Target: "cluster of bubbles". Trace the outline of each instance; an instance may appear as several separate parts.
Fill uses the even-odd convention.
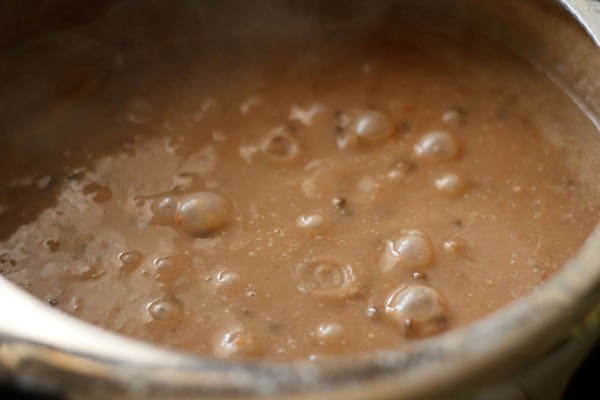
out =
[[[218,194],[206,191],[180,196],[163,196],[155,200],[152,206],[155,221],[160,224],[173,226],[195,237],[206,237],[212,235],[226,227],[232,219],[232,205],[226,198]],[[424,285],[401,285],[389,293],[384,303],[384,314],[388,321],[398,325],[406,337],[429,335],[444,330],[448,311],[445,301],[437,291]],[[300,264],[295,271],[298,291],[326,300],[342,300],[356,296],[361,292],[362,286],[356,270],[352,265],[334,257],[318,257]],[[434,261],[434,250],[431,240],[425,232],[417,229],[402,231],[398,238],[386,242],[384,252],[380,260],[380,270],[385,273],[397,268],[416,270],[432,265]],[[395,131],[394,123],[385,113],[375,110],[361,110],[351,113],[350,118],[343,122],[343,129],[337,137],[337,145],[342,150],[353,148],[361,143],[372,144],[381,142],[393,136]],[[459,144],[450,133],[443,131],[432,131],[420,137],[413,149],[416,158],[426,164],[447,162],[456,159],[460,154]],[[277,163],[295,163],[302,156],[302,146],[297,136],[283,125],[268,131],[259,148],[270,160]],[[259,339],[241,326],[236,325],[218,337],[216,345],[216,354],[221,357],[255,356],[262,352],[262,346]],[[440,175],[434,182],[435,188],[441,193],[449,197],[458,197],[465,193],[467,186],[462,175],[450,172]],[[320,234],[329,226],[328,220],[321,212],[300,215],[295,222],[297,228],[311,234]],[[327,322],[319,325],[312,334],[320,344],[339,343],[344,335],[344,327],[336,322]],[[147,307],[147,312],[153,319],[164,320],[178,314],[179,306],[166,300],[151,302]],[[171,280],[179,273],[173,265],[181,263],[171,257],[164,257],[154,260],[155,274],[160,280]],[[212,278],[216,291],[240,285],[241,278],[238,273],[219,269]],[[123,271],[129,272],[142,262],[142,254],[136,251],[126,251],[119,256]],[[450,254],[458,254],[464,245],[458,240],[453,239],[444,243],[444,251]],[[333,206],[344,207],[345,199],[335,199]],[[422,279],[423,273],[415,272],[414,279]],[[448,114],[447,118],[454,120],[457,116]]]
[[[387,320],[399,326],[406,337],[429,335],[443,330],[446,325],[448,310],[444,299],[435,289],[422,285],[402,285],[387,295],[384,309]],[[331,258],[321,258],[300,265],[297,271],[299,282],[298,289],[302,292],[329,298],[346,298],[357,294],[362,289],[352,266],[340,260]],[[380,261],[380,268],[383,273],[399,268],[415,271],[430,266],[434,263],[434,249],[431,239],[423,230],[413,229],[402,232],[398,238],[386,242],[385,249]],[[368,144],[381,142],[391,137],[394,133],[394,125],[389,117],[380,111],[371,110],[355,111],[349,120],[344,123],[344,130],[337,136],[337,145],[342,150],[350,149],[362,143]],[[415,144],[413,149],[415,157],[425,165],[443,163],[457,159],[460,154],[460,147],[453,135],[445,131],[432,131],[421,136]],[[434,186],[442,194],[448,197],[458,197],[466,193],[467,183],[460,174],[448,172],[435,179]],[[318,326],[315,335],[321,341],[334,340],[339,341],[345,329],[340,325],[332,322]],[[299,216],[295,225],[309,231],[319,231],[326,222],[318,213]],[[457,256],[465,245],[458,239],[450,239],[444,243],[443,248],[446,253]],[[454,124],[460,117],[459,113],[444,113],[444,123]],[[423,272],[414,272],[412,276],[416,279],[424,279]],[[399,170],[398,174],[403,176],[403,171]]]

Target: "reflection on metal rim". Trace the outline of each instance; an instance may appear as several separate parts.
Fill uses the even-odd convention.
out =
[[[600,47],[600,0],[560,0],[563,5],[576,17],[592,38],[598,47]]]

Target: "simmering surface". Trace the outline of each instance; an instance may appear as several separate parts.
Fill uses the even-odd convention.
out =
[[[0,271],[8,278],[56,308],[116,332],[155,343],[214,357],[290,359],[359,353],[404,345],[417,339],[469,323],[535,288],[572,256],[598,221],[600,201],[597,179],[597,131],[583,113],[539,70],[492,43],[414,35],[308,47],[304,52],[273,52],[263,58],[227,55],[220,59],[179,57],[181,49],[159,46],[145,52],[118,53],[75,67],[64,54],[45,60],[59,86],[47,89],[58,101],[10,129],[14,134],[2,138],[4,148],[14,150],[2,160],[0,214]]]

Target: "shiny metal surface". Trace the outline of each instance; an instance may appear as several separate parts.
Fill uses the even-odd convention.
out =
[[[600,46],[600,1],[596,0],[561,0],[561,2],[579,21],[598,46]]]
[[[532,392],[539,398],[550,399],[548,377],[554,370],[563,373],[573,366],[600,333],[596,307],[600,300],[600,229],[596,229],[574,259],[541,289],[477,323],[416,344],[410,348],[317,364],[303,361],[288,363],[255,362],[237,363],[201,359],[165,350],[123,338],[57,312],[0,277],[0,376],[17,382],[64,393],[73,398],[134,398],[207,399],[274,397],[278,398],[377,399],[428,399],[445,398],[520,399]],[[457,0],[450,2],[423,1],[423,7],[455,6],[464,23],[476,25],[541,65],[561,84],[577,96],[581,104],[592,114],[600,114],[600,52],[577,24],[551,2],[513,0],[493,1]],[[597,1],[565,0],[563,4],[584,24],[598,44],[599,21]],[[439,11],[439,18],[447,18],[445,12]],[[554,388],[551,393],[560,393],[560,388]]]

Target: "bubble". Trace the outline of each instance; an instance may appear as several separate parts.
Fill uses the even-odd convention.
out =
[[[463,254],[467,246],[466,242],[459,238],[452,238],[445,241],[442,246],[444,252],[456,258],[457,258]]]
[[[176,198],[171,196],[164,196],[155,200],[152,205],[151,209],[156,220],[161,223],[166,224],[173,223],[176,210],[178,206],[178,202]]]
[[[369,142],[379,142],[385,140],[393,134],[394,129],[393,124],[389,118],[379,111],[368,110],[359,112],[354,123],[353,128],[354,132],[359,139]]]
[[[228,201],[220,195],[209,192],[201,192],[189,195],[182,199],[177,208],[175,219],[184,231],[195,236],[200,237],[209,235],[221,229],[228,223],[231,218],[231,207]]]
[[[466,183],[463,177],[459,175],[452,173],[446,173],[436,179],[434,183],[437,190],[443,194],[449,197],[456,197],[460,196],[464,194],[466,190]]]
[[[124,272],[130,272],[140,265],[143,259],[143,256],[141,252],[134,250],[130,251],[125,251],[119,254],[118,259],[122,263],[121,270]]]
[[[426,278],[426,274],[421,272],[413,272],[412,274],[412,278],[416,280],[425,280]]]
[[[391,181],[399,182],[403,181],[406,177],[405,173],[398,169],[391,169],[386,173],[386,177]]]
[[[315,332],[317,338],[323,341],[336,341],[343,337],[344,333],[344,329],[342,325],[338,323],[333,322],[331,323],[325,323],[321,324],[317,327],[316,334]]]
[[[413,174],[418,168],[418,166],[414,161],[410,160],[402,159],[398,159],[394,164],[394,169],[399,171],[405,174],[406,175]]]
[[[168,272],[166,271],[171,271],[174,267],[174,263],[172,259],[169,257],[161,257],[154,260],[154,264],[156,271],[157,275],[162,276],[163,276]]]
[[[402,285],[391,293],[386,301],[385,310],[387,317],[393,322],[400,325],[403,329],[406,336],[422,336],[436,333],[442,330],[446,327],[447,317],[447,306],[441,296],[433,289],[423,286],[408,286]]]
[[[457,125],[463,121],[465,115],[465,111],[461,109],[455,108],[446,111],[442,116],[442,121],[447,124],[453,125]]]
[[[225,333],[219,340],[215,349],[215,354],[221,358],[240,357],[254,357],[260,355],[264,352],[262,345],[257,336],[245,329],[240,327],[237,327]]]
[[[309,231],[314,232],[322,231],[326,224],[325,218],[320,214],[308,214],[299,216],[296,220],[296,226],[301,229]]]
[[[167,320],[172,319],[178,315],[180,311],[178,305],[173,302],[164,300],[158,300],[152,302],[147,305],[146,310],[148,314],[152,319],[157,320]]]
[[[218,288],[226,288],[239,287],[241,283],[241,278],[239,274],[235,272],[223,270],[215,272],[213,281],[214,285]]]
[[[299,142],[291,133],[286,131],[284,127],[278,127],[267,134],[261,145],[261,150],[272,160],[279,163],[289,163],[299,160],[301,153],[301,148]]]
[[[191,264],[189,257],[183,254],[179,254],[156,258],[153,263],[154,275],[159,281],[174,283],[180,278],[184,278],[187,271]]]
[[[419,158],[430,161],[437,162],[448,161],[454,159],[458,156],[459,149],[456,141],[452,135],[447,132],[441,131],[433,131],[422,136],[414,148],[415,153]]]
[[[347,202],[346,198],[339,196],[335,196],[337,197],[332,198],[331,202],[332,206],[333,206],[338,209],[345,209],[347,206]]]
[[[386,174],[387,180],[398,182],[402,182],[406,180],[408,176],[412,174],[416,171],[418,167],[414,161],[401,159],[396,161],[390,170]]]
[[[410,230],[395,241],[389,240],[387,241],[384,254],[380,265],[383,272],[389,271],[397,266],[405,268],[417,268],[429,266],[433,261],[434,252],[432,243],[428,236],[423,231],[417,230]]]
[[[372,305],[368,305],[365,312],[366,317],[372,320],[378,320],[381,312],[377,306],[370,304]]]
[[[318,297],[334,299],[342,299],[352,297],[358,294],[361,288],[352,266],[334,258],[327,257],[316,259],[300,265],[296,272],[296,277],[299,281],[298,288],[300,292],[313,294]]]

